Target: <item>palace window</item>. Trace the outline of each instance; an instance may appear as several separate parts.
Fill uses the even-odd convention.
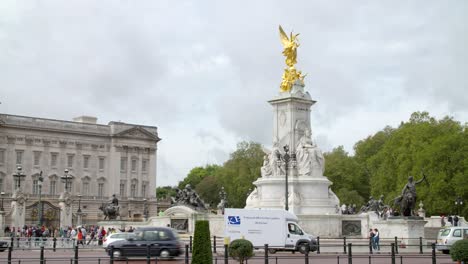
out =
[[[34,166],[39,166],[40,164],[41,152],[39,151],[34,151]]]
[[[137,184],[133,183],[131,185],[131,191],[130,196],[133,198],[137,197],[136,196],[136,185]]]
[[[127,167],[127,157],[121,157],[121,162],[120,167],[121,171],[126,171]]]
[[[38,185],[39,181],[37,180],[33,180],[33,185],[32,189],[33,187],[32,193],[35,195],[39,194],[39,183]]]
[[[120,185],[120,195],[121,197],[125,197],[126,196],[125,193],[125,183],[121,182]]]
[[[88,169],[89,167],[89,155],[85,155],[84,157],[83,155],[83,167],[84,169]]]
[[[101,198],[103,197],[104,191],[104,183],[98,183],[98,197]]]
[[[56,167],[57,165],[57,163],[58,153],[51,153],[51,167]]]
[[[83,182],[83,188],[82,192],[84,196],[89,196],[90,191],[89,188],[89,182]]]
[[[70,181],[68,181],[68,184],[66,186],[66,190],[69,192],[71,192],[72,188],[72,182]]]
[[[3,190],[3,178],[0,178],[0,192],[4,191]]]
[[[103,157],[99,157],[99,170],[102,171],[104,170],[105,164],[105,158]]]
[[[146,183],[143,183],[142,186],[141,193],[142,197],[146,197],[146,187],[147,187]]]
[[[142,172],[147,172],[147,160],[142,160]]]
[[[131,164],[131,171],[134,172],[136,171],[137,164],[137,160],[136,159],[132,159]]]
[[[5,160],[5,151],[4,149],[0,149],[0,164],[4,164]]]
[[[68,168],[72,168],[73,166],[74,156],[73,154],[69,154],[67,157],[67,166]]]
[[[51,180],[50,183],[49,194],[51,195],[55,195],[56,193],[56,182],[55,180]]]
[[[22,164],[23,152],[24,151],[16,151],[16,163],[17,165],[21,165]]]

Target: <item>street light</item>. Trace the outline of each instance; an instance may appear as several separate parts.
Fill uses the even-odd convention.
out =
[[[70,181],[74,178],[73,177],[72,175],[69,175],[69,171],[70,170],[66,169],[64,171],[64,176],[61,176],[61,179],[65,181],[65,192],[68,192],[69,187],[68,183],[69,179]]]
[[[41,194],[42,186],[44,179],[42,176],[42,170],[39,175],[38,181],[39,193],[38,213],[38,222],[39,226],[42,226],[42,209]]]
[[[18,183],[16,187],[15,185],[15,190],[17,189],[19,190],[21,186],[21,179],[26,177],[26,175],[22,173],[22,168],[21,166],[17,166],[17,169],[15,174],[13,174],[13,176],[17,181]]]
[[[292,166],[292,168],[296,167],[296,157],[295,153],[294,153],[290,155],[289,152],[289,147],[290,146],[286,145],[283,147],[285,154],[283,155],[278,151],[276,152],[277,160],[277,164],[280,169],[283,162],[285,166],[285,210],[287,211],[289,210],[288,199],[288,171],[290,161]]]
[[[78,196],[78,203],[79,201],[78,207],[79,205],[77,212],[77,213],[81,213],[82,212],[81,207],[81,199],[82,195],[80,194],[76,195]]]
[[[456,201],[455,199],[455,204],[457,207],[458,215],[460,215],[460,208],[463,204],[463,201],[461,197],[457,197]]]
[[[4,205],[3,207],[4,202],[4,198],[5,192],[1,191],[3,192],[0,192],[1,200],[1,206],[0,211],[4,211]]]

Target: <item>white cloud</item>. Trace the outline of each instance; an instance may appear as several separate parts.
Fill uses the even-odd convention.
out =
[[[468,81],[465,76],[468,69],[467,3],[463,1],[401,1],[384,3],[375,1],[231,1],[64,1],[48,0],[37,2],[6,0],[0,2],[0,62],[1,112],[69,120],[82,114],[95,115],[104,123],[113,120],[159,126],[160,134],[158,184],[175,184],[184,177],[191,168],[209,163],[222,163],[240,140],[252,140],[271,145],[272,115],[271,106],[266,102],[277,93],[284,64],[277,29],[279,23],[287,30],[301,33],[297,68],[307,73],[306,88],[318,103],[312,107],[312,121],[315,140],[327,151],[341,144],[350,152],[354,143],[388,125],[397,125],[415,111],[427,110],[435,116],[451,115],[463,122],[467,121]]]

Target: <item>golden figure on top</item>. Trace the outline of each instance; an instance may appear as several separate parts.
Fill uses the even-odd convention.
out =
[[[284,31],[281,26],[279,26],[280,36],[281,41],[283,45],[284,49],[282,53],[286,58],[286,65],[289,66],[285,68],[282,78],[282,81],[280,87],[280,91],[283,92],[290,91],[294,83],[298,80],[303,84],[303,81],[306,75],[302,75],[301,71],[297,71],[294,66],[297,62],[297,49],[299,45],[297,37],[300,34],[294,34],[291,32],[289,38]]]

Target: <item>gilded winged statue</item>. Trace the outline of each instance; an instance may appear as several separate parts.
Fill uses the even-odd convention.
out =
[[[281,26],[279,26],[280,38],[283,45],[284,49],[282,53],[286,58],[286,65],[290,67],[293,67],[297,62],[297,48],[299,47],[299,43],[297,42],[297,38],[298,34],[293,35],[292,31],[289,38]]]
[[[298,81],[303,84],[303,81],[306,75],[302,75],[301,71],[296,70],[294,65],[297,63],[297,48],[299,47],[298,38],[297,38],[299,34],[294,34],[291,32],[289,38],[281,26],[279,26],[280,38],[283,45],[284,49],[282,53],[286,58],[286,63],[287,67],[285,69],[282,77],[282,81],[280,87],[280,92],[286,92],[291,90],[293,84]]]

